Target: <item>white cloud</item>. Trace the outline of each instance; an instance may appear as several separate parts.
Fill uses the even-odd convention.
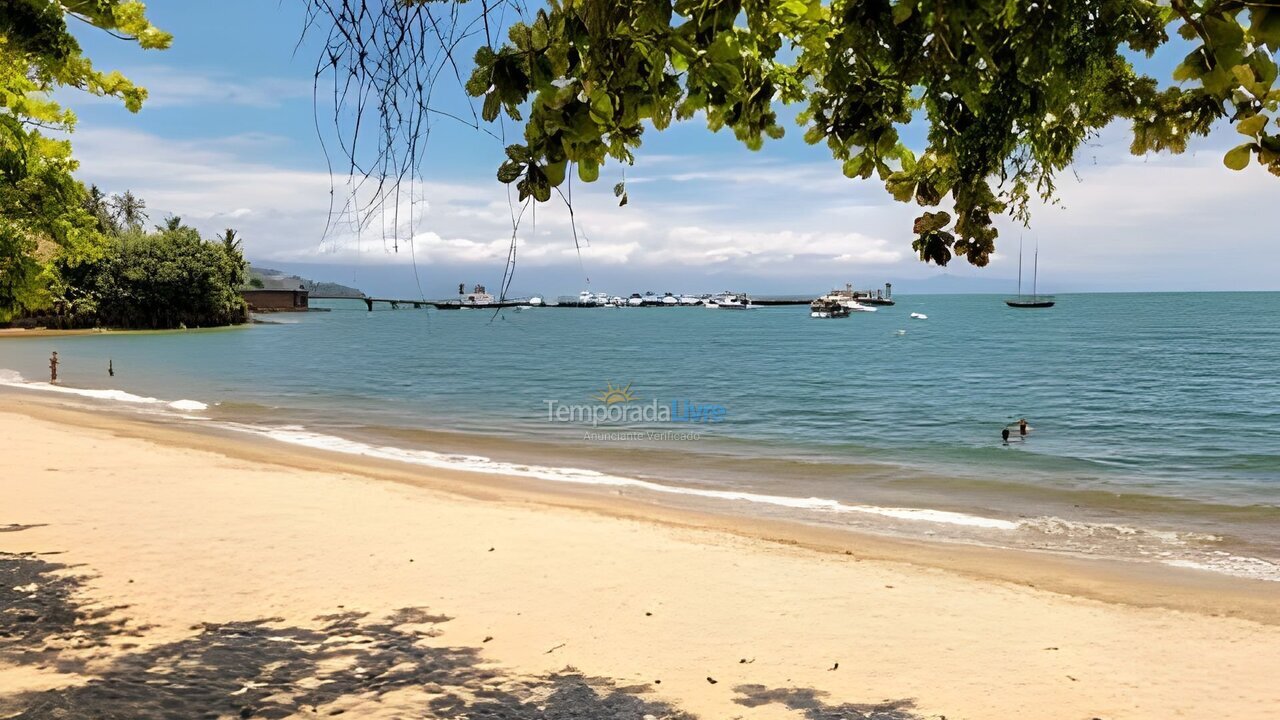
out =
[[[615,268],[643,283],[663,278],[671,270],[824,280],[859,279],[870,285],[883,279],[935,274],[919,264],[910,248],[910,222],[920,209],[893,202],[876,183],[844,179],[836,165],[744,161],[739,167],[705,167],[706,161],[687,159],[677,175],[662,172],[671,161],[642,162],[629,179],[631,204],[619,209],[611,191],[615,175],[574,191],[580,255],[568,214],[558,201],[541,206],[520,223],[518,258],[523,267],[576,269]],[[502,271],[511,241],[513,210],[506,188],[491,180],[420,182],[358,230],[342,211],[349,191],[321,171],[280,167],[260,159],[273,138],[256,133],[196,141],[177,141],[137,132],[86,128],[74,138],[84,177],[110,191],[130,189],[147,199],[154,218],[174,212],[208,233],[233,225],[242,231],[250,257],[260,261],[301,262],[420,263],[483,266],[487,275]],[[1020,233],[1042,245],[1041,277],[1052,291],[1055,283],[1202,287],[1231,282],[1233,287],[1276,287],[1276,263],[1268,261],[1270,238],[1259,209],[1269,207],[1280,181],[1255,168],[1240,174],[1226,170],[1213,150],[1177,157],[1129,158],[1120,141],[1107,139],[1096,166],[1089,157],[1078,169],[1079,183],[1068,174],[1060,180],[1061,207],[1037,208],[1030,231],[1002,220],[1003,252],[982,272],[955,265],[948,272],[1010,278],[1016,271],[1011,249]]]
[[[222,71],[182,69],[157,65],[145,65],[123,71],[125,76],[148,91],[147,108],[227,105],[254,108],[277,108],[289,101],[312,98],[311,82],[290,78],[268,77],[248,77]]]

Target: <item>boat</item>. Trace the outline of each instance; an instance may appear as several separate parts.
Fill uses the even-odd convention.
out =
[[[810,305],[811,312],[810,315],[813,318],[846,318],[850,315],[851,310],[839,301],[831,300],[824,298],[820,298],[813,301]]]
[[[494,297],[486,291],[485,286],[481,285],[475,285],[471,293],[465,293],[465,284],[459,284],[459,293],[460,297],[459,304],[464,307],[469,307],[492,305],[495,301]]]
[[[638,293],[634,293],[630,295],[627,301],[628,306],[637,307],[642,306],[643,300],[642,296]]]
[[[694,306],[703,304],[703,300],[698,297],[685,294],[678,297],[678,301],[681,306]]]
[[[714,307],[721,309],[742,310],[751,309],[755,309],[760,306],[751,304],[749,296],[744,293],[738,293],[727,291],[714,297],[712,301]]]
[[[1005,304],[1012,308],[1027,309],[1050,308],[1056,304],[1056,299],[1051,296],[1039,296],[1037,292],[1038,276],[1038,244],[1035,253],[1033,263],[1033,293],[1029,296],[1023,296],[1022,291],[1022,241],[1020,237],[1019,256],[1018,297],[1014,299],[1006,299]]]
[[[929,318],[926,314],[915,312],[910,313],[910,317],[914,319],[926,320]]]
[[[536,306],[540,306],[544,305],[544,299],[540,296],[534,296],[528,299],[529,305]]]
[[[661,300],[662,305],[670,307],[671,306],[675,306],[679,304],[679,299],[671,293],[667,291],[664,295]]]
[[[852,288],[852,284],[847,283],[845,289],[835,289],[813,302],[821,301],[837,303],[853,312],[876,312],[878,309],[865,303],[871,303],[893,305],[894,301],[886,298],[877,291],[877,296],[872,296],[869,291],[856,291]],[[886,284],[886,290],[891,290],[891,285]]]

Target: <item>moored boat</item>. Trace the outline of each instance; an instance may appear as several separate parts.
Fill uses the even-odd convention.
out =
[[[1033,262],[1033,293],[1029,296],[1024,296],[1021,291],[1022,273],[1022,241],[1020,237],[1019,257],[1018,294],[1017,299],[1006,299],[1005,304],[1012,308],[1031,309],[1052,308],[1056,303],[1056,299],[1051,296],[1039,296],[1037,292],[1038,278],[1038,246],[1037,246]]]
[[[824,298],[820,298],[813,301],[810,305],[811,312],[810,316],[813,318],[821,318],[825,319],[834,318],[847,318],[850,314],[850,309],[840,302]]]

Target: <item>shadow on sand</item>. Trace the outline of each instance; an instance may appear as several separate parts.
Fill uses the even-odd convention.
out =
[[[360,717],[376,713],[397,717],[425,717],[462,720],[692,720],[694,716],[674,706],[640,697],[653,689],[649,685],[619,686],[612,679],[586,676],[570,668],[545,676],[516,676],[487,662],[478,647],[442,647],[430,641],[451,618],[419,608],[404,608],[380,619],[355,611],[315,617],[315,627],[283,626],[280,618],[194,626],[188,639],[141,648],[132,639],[143,631],[120,617],[121,607],[88,608],[80,603],[84,578],[68,572],[71,568],[28,554],[0,554],[0,664],[26,665],[68,675],[66,688],[39,692],[0,692],[0,717],[27,720],[94,718],[98,720],[137,720],[147,718],[282,718],[296,715]],[[819,691],[738,686],[736,702],[749,707],[775,703],[804,712],[807,719],[915,720],[908,701],[881,705],[825,705]],[[87,654],[102,657],[89,667],[80,659]]]
[[[888,701],[876,704],[857,704],[853,703],[829,704],[822,699],[829,694],[822,691],[806,688],[769,689],[762,685],[740,685],[734,688],[740,696],[734,702],[747,707],[756,707],[768,704],[780,704],[793,711],[802,711],[804,720],[920,720],[920,716],[908,711],[915,707],[911,700]]]

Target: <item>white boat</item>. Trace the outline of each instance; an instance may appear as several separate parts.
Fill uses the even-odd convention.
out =
[[[861,296],[857,292],[853,290],[851,284],[847,284],[844,290],[837,289],[832,291],[814,301],[815,302],[837,303],[846,308],[852,312],[876,312],[877,308],[862,303],[858,301]]]
[[[662,297],[661,302],[664,306],[675,306],[679,304],[679,299],[670,293],[668,292]]]
[[[637,293],[634,293],[628,298],[627,303],[628,305],[634,307],[640,307],[643,303],[643,299],[641,295]]]
[[[459,287],[460,303],[464,308],[470,306],[481,306],[490,305],[495,302],[495,298],[486,291],[485,286],[481,285],[475,285],[471,293],[464,293],[465,285],[460,283]]]
[[[927,315],[922,313],[912,312],[909,316],[914,319],[919,319],[923,320],[928,319]]]
[[[544,299],[540,296],[534,296],[529,299],[529,305],[534,306],[540,306],[544,305]]]
[[[731,309],[735,310],[750,309],[756,309],[758,306],[751,304],[749,296],[744,293],[736,293],[727,291],[714,297],[713,300],[714,306],[720,309]]]
[[[702,304],[703,300],[699,297],[688,295],[682,295],[678,297],[679,304],[683,306],[694,306]]]

